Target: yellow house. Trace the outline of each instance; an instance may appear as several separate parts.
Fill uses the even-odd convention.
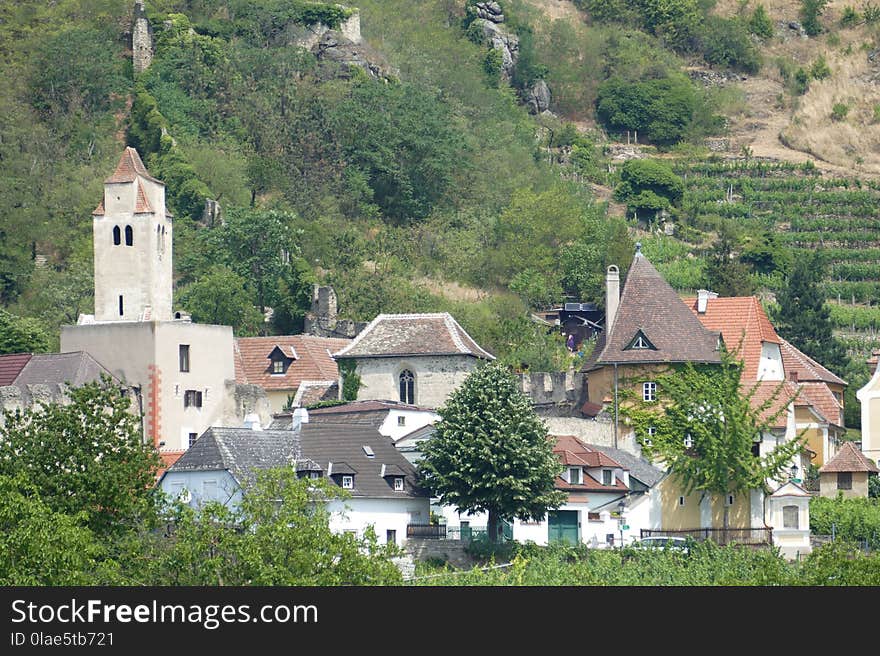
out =
[[[870,460],[851,442],[845,442],[835,457],[819,469],[820,479],[820,496],[834,498],[841,494],[846,498],[867,497],[869,490],[868,478],[872,475],[877,475],[880,469]]]

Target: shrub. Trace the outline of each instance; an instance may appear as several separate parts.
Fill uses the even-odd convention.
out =
[[[810,71],[810,75],[813,79],[820,80],[825,79],[831,76],[831,70],[826,61],[824,56],[820,55],[812,65]]]
[[[832,109],[831,117],[832,121],[839,122],[844,120],[848,114],[849,108],[846,104],[842,103],[836,103]]]
[[[803,68],[801,67],[797,69],[794,75],[793,86],[794,93],[801,95],[805,94],[809,87],[809,73]]]
[[[822,27],[819,18],[823,12],[828,0],[801,0],[800,18],[803,28],[807,35],[812,36],[816,36],[822,32]]]
[[[483,66],[489,83],[493,86],[497,86],[501,79],[501,74],[503,70],[503,59],[500,49],[490,48],[486,54],[484,59]]]
[[[840,20],[840,25],[845,28],[852,27],[861,21],[861,15],[851,6],[848,5],[844,7]]]
[[[774,30],[772,22],[765,9],[763,3],[755,8],[748,22],[748,28],[749,32],[763,39],[771,38],[774,34]]]
[[[708,18],[701,38],[704,57],[710,64],[725,66],[753,74],[759,70],[761,63],[760,54],[749,36],[746,26],[738,19],[725,19],[713,16]]]

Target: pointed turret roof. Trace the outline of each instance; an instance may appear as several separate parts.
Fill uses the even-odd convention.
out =
[[[719,333],[706,329],[644,255],[637,251],[630,268],[612,327],[596,347],[597,355],[585,364],[584,371],[604,365],[616,363],[662,363],[685,362],[714,363],[721,362],[718,347]],[[634,348],[634,338],[641,332],[649,344],[647,348]]]
[[[150,175],[142,161],[136,149],[132,147],[126,147],[120,158],[119,162],[116,169],[111,177],[105,180],[105,183],[126,183],[135,181],[136,177],[140,176],[151,181],[161,184],[163,183]]]

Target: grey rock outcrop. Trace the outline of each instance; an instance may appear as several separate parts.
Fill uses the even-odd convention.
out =
[[[134,10],[132,28],[132,55],[133,67],[135,75],[147,69],[151,63],[153,55],[153,35],[151,26],[147,18],[143,0],[136,0]]]
[[[332,74],[333,78],[337,76],[346,77],[346,66],[356,66],[362,69],[375,78],[386,78],[388,74],[364,44],[357,44],[336,31],[326,31],[312,51],[319,61],[337,64]]]
[[[518,60],[519,54],[519,38],[490,20],[479,18],[473,22],[479,26],[484,44],[500,51],[502,58],[502,75],[505,79],[509,79]]]
[[[530,113],[535,114],[539,114],[549,109],[552,97],[548,86],[544,80],[540,79],[528,90],[526,101]]]
[[[503,23],[505,19],[500,4],[493,1],[491,2],[480,2],[475,4],[475,9],[477,17],[483,19],[488,20],[494,23]]]

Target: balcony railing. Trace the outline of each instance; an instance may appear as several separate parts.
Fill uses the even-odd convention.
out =
[[[752,527],[750,528],[712,528],[671,530],[651,529],[640,529],[641,538],[658,536],[669,537],[690,537],[698,541],[710,540],[720,545],[734,544],[759,546],[772,544],[772,527]]]
[[[436,539],[444,539],[447,537],[446,526],[442,525],[409,524],[407,527],[407,538]]]

